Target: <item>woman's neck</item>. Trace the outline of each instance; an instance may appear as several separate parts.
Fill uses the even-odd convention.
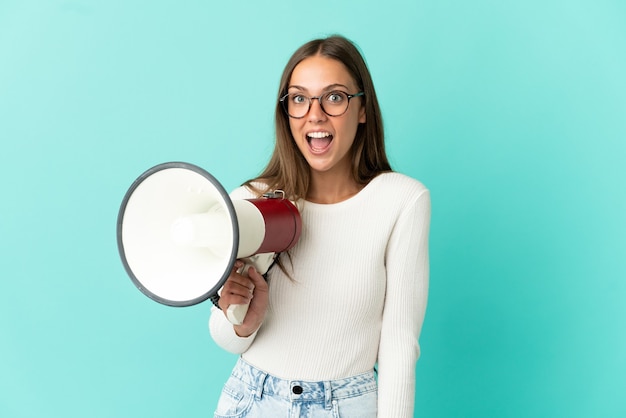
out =
[[[311,180],[308,192],[306,198],[310,202],[322,204],[331,204],[340,202],[346,200],[355,195],[364,187],[359,184],[349,175],[339,176],[328,173],[311,173]]]

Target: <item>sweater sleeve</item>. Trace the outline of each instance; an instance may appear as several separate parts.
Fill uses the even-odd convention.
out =
[[[224,314],[220,309],[213,307],[211,311],[211,315],[209,321],[209,328],[211,336],[218,346],[229,352],[236,354],[241,354],[245,352],[253,342],[257,332],[247,337],[239,337],[235,332],[233,326],[228,320]]]
[[[429,190],[423,190],[413,198],[400,214],[394,227],[386,251],[386,261],[387,283],[378,358],[378,377],[379,387],[378,416],[383,417],[413,417],[415,392],[415,373],[416,363],[420,353],[419,339],[427,303],[429,272],[428,243],[431,210]]]
[[[246,351],[252,343],[256,336],[256,332],[248,337],[239,337],[235,332],[233,326],[228,320],[222,311],[216,307],[212,307],[208,326],[211,336],[218,346],[229,352],[236,354],[240,354]],[[243,199],[256,197],[248,188],[241,186],[229,194],[232,199]]]

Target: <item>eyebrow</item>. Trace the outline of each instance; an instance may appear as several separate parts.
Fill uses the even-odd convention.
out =
[[[327,87],[323,88],[322,91],[325,92],[337,88],[341,87],[349,91],[349,87],[345,85],[337,83],[326,86]],[[288,90],[294,88],[303,91],[308,91],[308,89],[302,86],[296,85],[290,85],[289,87],[288,85]]]

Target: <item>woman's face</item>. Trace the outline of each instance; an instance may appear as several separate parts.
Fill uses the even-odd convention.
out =
[[[365,123],[365,111],[361,97],[355,97],[350,100],[347,111],[339,116],[329,116],[322,109],[318,100],[312,100],[309,112],[301,119],[289,118],[290,130],[299,149],[311,167],[312,173],[325,173],[337,175],[349,175],[351,167],[350,149],[354,141],[359,123]],[[294,68],[288,87],[288,94],[296,93],[309,97],[316,97],[332,91],[340,91],[350,94],[355,94],[359,92],[358,88],[345,66],[339,61],[321,56],[313,56],[303,60]]]

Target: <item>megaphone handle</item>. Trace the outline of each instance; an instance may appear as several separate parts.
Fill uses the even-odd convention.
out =
[[[242,259],[246,264],[238,270],[238,273],[248,278],[248,271],[250,267],[254,267],[260,274],[264,275],[273,264],[276,258],[276,253],[261,253]],[[234,304],[227,307],[226,315],[229,321],[234,325],[242,325],[248,310],[250,304]]]
[[[243,322],[247,313],[250,304],[232,304],[228,306],[226,313],[227,319],[234,325],[241,325]],[[248,270],[254,264],[247,264],[247,263],[236,272],[248,278]]]
[[[241,325],[247,313],[250,304],[231,304],[227,310],[226,315],[229,321],[234,325]]]

